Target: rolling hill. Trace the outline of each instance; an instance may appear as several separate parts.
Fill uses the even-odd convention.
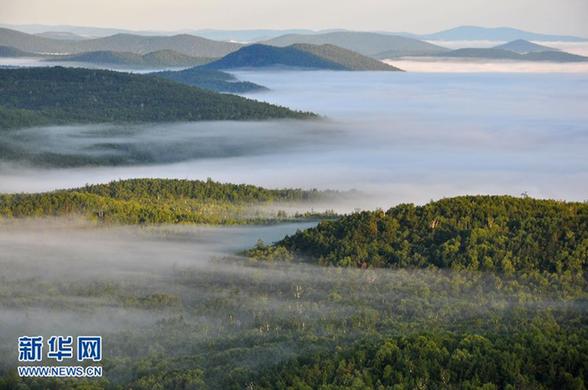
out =
[[[558,51],[559,49],[549,47],[533,43],[523,39],[520,39],[496,46],[495,45],[494,49],[508,50],[521,54],[525,54],[533,52]]]
[[[129,179],[105,184],[87,185],[85,187],[44,193],[24,194],[0,194],[0,218],[19,218],[61,216],[80,216],[95,222],[126,224],[238,224],[280,222],[304,219],[304,217],[279,215],[275,210],[256,215],[250,212],[251,208],[270,204],[272,202],[304,202],[319,199],[328,199],[332,192],[307,191],[299,189],[267,189],[251,185],[220,183],[212,181],[165,179]]]
[[[313,114],[292,111],[286,108],[255,101],[232,95],[225,95],[184,85],[157,77],[101,70],[77,68],[48,67],[44,68],[0,69],[0,124],[0,128],[22,127],[40,125],[79,123],[191,121],[206,120],[260,120],[274,118],[312,118]]]
[[[143,55],[130,52],[102,51],[87,52],[76,54],[61,56],[52,56],[46,59],[48,61],[71,62],[75,62],[97,64],[103,64],[122,65],[132,67],[176,67],[202,65],[213,60],[210,58],[203,58],[193,57],[170,50],[159,50],[159,51],[148,53]]]
[[[193,67],[193,68],[177,71],[167,71],[151,73],[151,75],[175,81],[180,83],[218,92],[239,93],[244,93],[264,90],[268,89],[252,82],[240,81],[234,76],[228,73],[212,69],[204,69],[200,67]]]
[[[170,36],[146,36],[123,33],[101,38],[81,40],[68,40],[48,38],[4,28],[0,28],[0,45],[13,47],[25,51],[37,53],[64,54],[69,54],[94,51],[107,51],[130,52],[140,54],[163,50],[171,50],[194,57],[221,57],[243,46],[236,43],[215,41],[191,35],[185,34]]]
[[[509,274],[516,271],[557,273],[568,272],[581,275],[588,268],[588,253],[585,248],[588,241],[588,204],[503,196],[465,196],[445,199],[422,206],[400,205],[386,211],[362,212],[346,216],[336,221],[323,222],[314,228],[298,232],[269,247],[259,247],[249,252],[251,256],[262,259],[271,259],[273,253],[297,255],[299,259],[330,266],[366,267],[419,268],[433,267],[475,271],[495,271]]]
[[[279,47],[259,44],[255,44],[243,48],[220,59],[203,66],[204,68],[211,69],[257,68],[270,67],[302,68],[313,69],[344,70],[381,70],[394,71],[399,69],[382,63],[378,61],[353,52],[330,45],[318,45],[298,44],[285,47]]]
[[[386,34],[362,32],[339,31],[319,34],[289,34],[262,42],[269,45],[283,47],[295,44],[310,44],[319,45],[330,44],[368,56],[383,58],[389,58],[416,55],[431,55],[447,51],[448,49],[412,38],[405,37]]]

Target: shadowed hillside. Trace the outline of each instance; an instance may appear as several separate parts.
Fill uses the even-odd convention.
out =
[[[336,70],[378,70],[393,71],[399,69],[363,55],[331,45],[320,45],[298,44],[285,47],[278,47],[258,44],[245,47],[203,67],[210,69],[262,68],[267,67],[279,67]]]

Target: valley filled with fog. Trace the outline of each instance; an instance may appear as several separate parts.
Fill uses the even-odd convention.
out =
[[[588,140],[588,111],[584,110],[588,89],[578,87],[588,84],[588,74],[534,73],[426,73],[291,71],[242,71],[234,73],[241,79],[267,86],[270,91],[251,94],[247,97],[320,114],[322,119],[311,121],[224,122],[205,122],[134,125],[92,125],[5,130],[0,147],[11,151],[0,164],[0,192],[43,191],[134,177],[189,178],[253,184],[269,187],[296,187],[361,191],[366,195],[348,208],[388,207],[401,202],[425,202],[447,196],[467,194],[519,194],[526,191],[530,196],[572,200],[585,200],[588,187],[588,162],[585,157]]]
[[[492,332],[506,326],[520,329],[528,325],[528,319],[549,325],[553,318],[586,318],[586,301],[560,298],[566,291],[541,289],[531,281],[513,279],[503,281],[494,273],[458,272],[436,269],[380,269],[334,268],[296,262],[264,262],[236,255],[259,238],[271,242],[300,229],[311,227],[313,223],[270,226],[227,227],[172,226],[145,227],[129,226],[97,227],[85,221],[70,219],[25,220],[0,223],[0,269],[11,269],[10,274],[0,274],[0,370],[9,372],[17,358],[14,342],[22,333],[48,336],[56,334],[100,334],[104,340],[106,381],[92,382],[97,386],[129,385],[147,389],[154,380],[165,381],[178,375],[177,366],[187,371],[194,370],[195,378],[215,389],[251,381],[267,370],[291,359],[324,351],[337,351],[363,339],[377,340],[381,337],[419,337],[424,329],[447,337],[466,328],[471,332]]]

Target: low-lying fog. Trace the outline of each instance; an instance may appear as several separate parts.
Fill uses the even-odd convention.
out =
[[[396,59],[384,60],[384,62],[398,67],[409,72],[421,72],[428,73],[432,72],[443,73],[588,73],[588,62],[561,63],[557,62],[518,61],[504,60],[474,59],[476,58],[464,59],[429,57],[407,57],[400,59]]]
[[[517,195],[525,191],[531,196],[575,200],[588,199],[588,109],[588,74],[429,74],[385,72],[259,71],[235,73],[240,78],[267,86],[272,89],[249,97],[322,114],[326,119],[318,121],[182,123],[129,126],[98,125],[42,128],[4,132],[0,146],[18,153],[0,166],[0,192],[40,191],[133,177],[211,178],[222,181],[255,184],[270,187],[313,187],[345,190],[353,188],[378,196],[372,200],[349,207],[388,207],[399,202],[422,202],[451,195],[493,193]],[[79,167],[89,163],[106,163],[107,167]],[[34,165],[17,162],[19,153]]]
[[[407,57],[399,59],[387,59],[383,61],[410,72],[461,73],[549,73],[588,73],[588,62],[577,62],[573,63],[501,60],[466,58],[426,57]],[[502,41],[432,41],[430,42],[453,50],[464,48],[489,48],[507,43]],[[578,55],[588,56],[588,42],[534,42],[540,45]]]
[[[131,372],[148,353],[158,360],[186,355],[193,364],[199,364],[195,356],[214,363],[214,354],[232,351],[231,358],[248,364],[275,363],[314,347],[313,336],[357,337],[375,330],[378,323],[391,331],[411,332],[438,326],[456,326],[470,318],[478,318],[483,325],[492,313],[507,313],[512,304],[531,311],[568,306],[575,311],[574,302],[555,302],[548,296],[524,293],[520,302],[516,294],[496,289],[497,284],[491,275],[475,274],[475,279],[464,284],[465,273],[454,275],[440,271],[335,269],[299,263],[285,264],[260,263],[242,258],[225,259],[241,249],[251,247],[259,237],[270,242],[307,225],[296,224],[264,227],[207,228],[190,226],[132,227],[96,227],[78,220],[50,220],[0,222],[0,374],[17,364],[16,339],[23,335],[68,335],[95,334],[103,336],[105,361],[119,363],[110,365],[108,379],[116,382],[125,370]],[[255,348],[240,348],[250,342]],[[295,335],[312,335],[298,339]],[[132,360],[116,360],[125,356]]]

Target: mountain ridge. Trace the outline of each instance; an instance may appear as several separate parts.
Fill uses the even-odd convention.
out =
[[[396,56],[419,55],[432,54],[450,50],[445,48],[426,42],[411,38],[393,35],[364,32],[355,32],[344,31],[309,35],[297,34],[291,34],[282,36],[262,42],[263,44],[281,47],[288,46],[295,44],[311,44],[318,45],[329,44],[353,51],[366,56],[379,57],[381,53],[390,52],[394,52]]]
[[[32,34],[51,32],[69,32],[89,38],[109,36],[118,33],[129,33],[137,35],[158,35],[167,36],[185,33],[215,40],[228,40],[248,42],[259,42],[288,34],[318,34],[337,31],[352,31],[340,28],[330,28],[317,30],[292,28],[288,29],[184,29],[170,31],[138,30],[84,26],[60,25],[46,25],[38,24],[20,25],[0,24],[3,27]],[[557,40],[576,42],[588,41],[587,37],[559,34],[549,34],[537,33],[506,26],[500,27],[487,27],[468,25],[463,25],[432,33],[424,34],[376,30],[367,32],[371,32],[389,35],[397,35],[419,39],[446,40],[450,33],[454,34],[453,38],[460,40],[474,40],[511,41],[517,39],[522,39],[542,41]]]
[[[511,41],[521,39],[532,41],[553,41],[576,42],[583,42],[588,41],[587,38],[568,35],[550,34],[535,33],[510,27],[491,27],[469,26],[460,26],[453,28],[430,34],[415,35],[420,39],[446,41],[480,40],[499,41]]]
[[[118,33],[107,37],[81,40],[64,40],[42,37],[0,27],[0,45],[13,47],[20,50],[36,53],[71,54],[93,51],[110,51],[129,52],[141,54],[162,50],[173,50],[183,54],[195,57],[221,57],[241,47],[238,43],[215,41],[187,34],[181,34],[170,36],[147,36],[124,33]]]
[[[157,67],[161,66],[166,67],[170,66],[173,67],[201,65],[213,61],[213,58],[192,57],[169,49],[165,49],[143,54],[128,52],[106,51],[95,51],[69,55],[59,56],[52,56],[44,60],[46,61],[75,62],[97,64],[102,64],[123,65],[131,67]]]

